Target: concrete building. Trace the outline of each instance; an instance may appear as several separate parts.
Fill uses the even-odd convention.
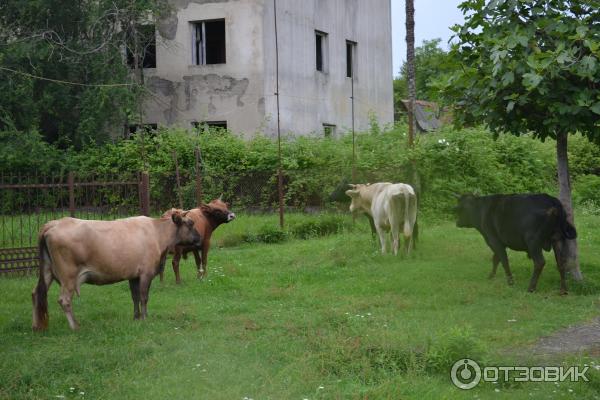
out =
[[[175,125],[187,128],[199,123],[227,126],[230,130],[250,136],[259,131],[274,137],[277,126],[275,30],[273,0],[171,0],[172,13],[156,23],[156,66],[144,70],[145,82],[151,93],[144,107],[144,124]],[[278,32],[279,67],[280,119],[282,134],[306,134],[335,135],[350,128],[352,124],[352,85],[354,89],[355,130],[365,130],[373,117],[381,124],[393,123],[391,0],[276,0]]]

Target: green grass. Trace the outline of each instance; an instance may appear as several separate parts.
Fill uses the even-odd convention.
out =
[[[423,220],[419,249],[410,257],[381,256],[364,220],[357,220],[357,228],[340,234],[306,240],[291,239],[281,244],[244,244],[234,247],[214,248],[210,254],[208,280],[196,281],[192,258],[182,264],[182,286],[176,286],[168,261],[165,283],[154,281],[150,295],[148,320],[134,323],[127,282],[103,287],[84,285],[80,298],[74,300],[74,312],[82,328],[72,333],[57,303],[58,285],[54,284],[49,293],[50,328],[46,333],[31,333],[31,292],[36,278],[0,279],[0,398],[48,398],[165,399],[347,399],[434,399],[593,398],[600,388],[600,375],[593,370],[590,383],[537,383],[485,384],[465,393],[451,386],[448,370],[455,357],[474,356],[488,364],[534,363],[527,349],[536,339],[568,325],[587,321],[598,315],[600,282],[600,216],[585,215],[578,219],[582,268],[587,284],[578,286],[570,282],[570,295],[559,297],[559,277],[551,254],[546,253],[547,265],[534,295],[526,292],[532,263],[522,253],[509,253],[516,285],[508,287],[500,270],[496,280],[488,280],[490,253],[476,230],[457,229],[449,222],[430,224]],[[261,225],[276,223],[277,217],[242,217],[216,231],[215,244],[226,243],[228,235],[237,235]],[[580,363],[593,361],[593,355],[560,357],[552,362]],[[289,222],[301,223],[303,218],[294,216]]]

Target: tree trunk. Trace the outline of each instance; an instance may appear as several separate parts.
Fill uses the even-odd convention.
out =
[[[408,147],[412,148],[414,144],[416,127],[415,118],[416,86],[415,65],[415,44],[414,29],[415,25],[414,16],[415,15],[414,0],[406,0],[406,33],[407,55],[407,76],[408,98]],[[416,160],[411,156],[408,167],[409,171],[410,182],[416,192],[418,199],[420,196],[420,182]]]
[[[414,16],[415,12],[414,5],[414,0],[406,0],[406,33],[407,55],[407,69],[408,105],[408,141],[409,147],[413,146],[415,134],[415,125],[414,110],[416,98],[415,69],[415,60],[414,25],[415,27]]]
[[[572,204],[571,187],[568,162],[568,133],[562,132],[557,134],[557,163],[559,191],[559,198],[566,212],[568,221],[574,226],[574,217]],[[582,278],[579,266],[578,248],[576,239],[566,241],[566,248],[564,249],[562,257],[567,268],[576,280],[581,280]]]

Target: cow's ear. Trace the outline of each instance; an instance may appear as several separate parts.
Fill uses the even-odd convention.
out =
[[[352,198],[358,196],[359,192],[358,190],[348,190],[344,193],[347,195]]]
[[[202,212],[205,212],[210,213],[212,211],[212,207],[211,206],[206,204],[203,204],[199,207]]]
[[[178,226],[182,224],[183,220],[180,212],[174,212],[171,217],[173,222]]]

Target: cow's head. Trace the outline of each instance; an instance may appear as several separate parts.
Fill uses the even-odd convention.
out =
[[[178,209],[173,209],[166,212],[163,216],[169,216],[177,228],[175,243],[182,245],[191,245],[197,247],[201,246],[202,242],[202,238],[194,226],[194,221],[186,215],[188,213]]]
[[[370,206],[365,200],[362,195],[363,189],[369,185],[367,184],[349,184],[350,189],[344,193],[351,198],[351,203],[349,209],[353,214],[358,212],[367,210]]]
[[[456,208],[457,219],[456,223],[457,227],[466,227],[470,228],[475,226],[476,217],[478,212],[477,209],[476,197],[472,195],[468,194],[469,195],[463,195],[458,198],[458,204]]]
[[[210,203],[201,205],[200,208],[205,215],[215,221],[217,224],[228,223],[235,219],[236,217],[235,213],[231,212],[229,209],[229,205],[220,198],[214,199]]]

